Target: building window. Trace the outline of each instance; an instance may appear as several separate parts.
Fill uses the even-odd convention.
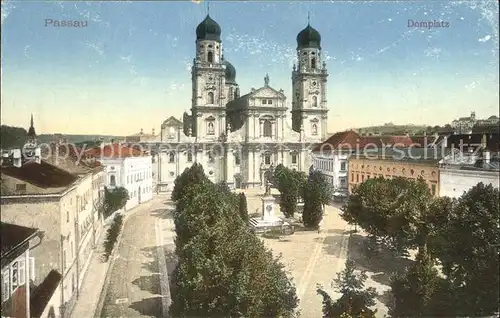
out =
[[[270,165],[271,163],[271,156],[270,154],[266,154],[264,157],[264,162],[266,165]]]
[[[213,52],[209,51],[207,57],[208,63],[213,63]]]
[[[262,99],[264,100],[261,100],[262,105],[266,105],[267,104],[267,100],[266,99]]]
[[[341,187],[345,187],[346,180],[344,179],[346,178],[342,178],[341,177],[340,182]]]
[[[267,102],[269,105],[273,104],[273,101],[272,100],[268,100]]]
[[[174,152],[170,152],[169,155],[169,163],[175,163],[175,154]]]
[[[116,177],[113,175],[111,175],[110,178],[110,186],[115,186],[116,184]]]
[[[214,104],[214,94],[213,92],[209,92],[208,95],[208,104]]]
[[[292,164],[297,164],[297,155],[296,154],[292,154],[292,159],[291,157]]]
[[[11,292],[10,287],[10,274],[9,270],[5,270],[2,275],[2,303],[7,300],[10,296]]]
[[[215,159],[212,153],[210,151],[208,154],[209,159],[209,163],[214,163],[215,161]]]
[[[341,162],[340,169],[341,171],[345,171],[346,169],[346,163],[345,162]]]
[[[16,184],[16,191],[26,191],[26,184]]]
[[[354,180],[354,173],[351,173],[351,180]]]
[[[65,249],[63,252],[63,272],[66,268],[67,264],[67,257]]]
[[[18,262],[14,262],[11,267],[11,278],[12,278],[11,282],[12,290],[15,290],[19,285],[19,273]]]
[[[316,60],[317,59],[313,58],[311,60],[311,68],[314,69],[316,68]]]
[[[272,124],[270,120],[264,120],[263,125],[263,136],[266,137],[272,137]]]
[[[356,174],[356,182],[359,182],[359,174]]]
[[[214,124],[211,120],[209,123],[208,121],[207,128],[207,134],[210,135],[214,135],[215,131],[214,128]]]
[[[312,99],[312,105],[313,107],[317,107],[318,105],[317,101],[317,97],[315,96],[313,96]]]
[[[313,124],[312,127],[312,135],[317,135],[318,131],[317,131],[318,129],[316,124]]]
[[[432,195],[435,195],[436,193],[436,186],[437,185],[433,184],[431,186],[431,191]]]
[[[192,162],[193,158],[192,157],[192,153],[189,151],[187,154],[187,162]]]
[[[364,182],[364,175],[362,175],[361,178],[361,182]]]
[[[238,153],[235,153],[234,156],[235,161],[235,165],[240,165],[240,157]]]

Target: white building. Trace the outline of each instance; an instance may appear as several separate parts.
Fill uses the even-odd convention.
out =
[[[86,155],[94,158],[105,166],[106,176],[106,181],[105,186],[110,189],[118,187],[123,187],[128,190],[129,198],[124,209],[128,210],[142,203],[150,200],[153,196],[152,159],[151,155],[143,153],[144,152],[122,144],[114,143],[93,148],[87,150]]]
[[[491,185],[496,188],[500,188],[500,180],[499,182],[500,169],[499,160],[491,161],[489,150],[483,153],[484,158],[480,168],[467,162],[460,164],[457,162],[454,164],[443,164],[440,168],[440,188],[439,195],[455,198],[459,197],[481,182],[486,185],[492,184]],[[475,156],[472,156],[474,161],[476,160]]]
[[[160,135],[154,141],[141,141],[151,146],[154,157],[154,172],[156,181],[161,189],[172,188],[175,178],[194,162],[201,163],[210,179],[215,182],[224,180],[232,187],[256,187],[264,185],[264,173],[280,163],[297,170],[308,171],[310,164],[310,146],[324,140],[326,134],[328,109],[326,94],[328,74],[321,50],[321,35],[309,25],[297,35],[297,51],[298,65],[292,68],[292,82],[293,92],[291,107],[291,124],[287,120],[289,108],[287,99],[282,89],[276,89],[271,86],[269,76],[265,75],[263,87],[253,88],[249,93],[241,95],[236,79],[236,69],[225,58],[222,53],[221,27],[207,15],[204,21],[200,23],[196,29],[196,44],[191,74],[192,82],[192,97],[191,114],[184,113],[182,121],[171,117],[162,123]]]

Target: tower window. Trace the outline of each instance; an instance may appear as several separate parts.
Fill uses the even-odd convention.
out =
[[[318,131],[318,129],[316,124],[313,124],[312,127],[312,135],[317,135],[318,133],[317,129]]]
[[[240,157],[238,153],[235,153],[234,156],[235,161],[235,165],[240,165]]]
[[[272,137],[272,124],[270,120],[265,120],[263,124],[263,136],[266,137]]]
[[[209,92],[208,95],[208,104],[214,104],[214,94],[213,92]]]
[[[313,107],[317,107],[318,106],[317,97],[318,96],[313,96],[312,99],[312,105]]]
[[[311,60],[311,68],[314,69],[316,68],[316,60],[317,59],[313,58]]]
[[[110,186],[115,186],[116,184],[116,177],[113,175],[111,175],[110,178]]]
[[[213,135],[215,132],[214,127],[214,123],[212,122],[208,122],[207,127],[207,134],[209,135]]]
[[[292,162],[292,164],[297,164],[297,155],[296,154],[292,154],[291,160]]]
[[[208,155],[209,159],[209,163],[214,163],[215,161],[215,160],[214,156],[212,152],[209,152]]]
[[[213,61],[213,52],[209,51],[211,52],[208,52],[207,59],[209,63],[212,63]]]
[[[270,165],[271,163],[271,156],[270,154],[266,154],[264,157],[264,161],[265,165]]]
[[[192,157],[192,153],[189,151],[187,154],[187,162],[192,162],[193,158]]]
[[[174,152],[170,152],[169,155],[169,163],[175,163],[175,154]]]

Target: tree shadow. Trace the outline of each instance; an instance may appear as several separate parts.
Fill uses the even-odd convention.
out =
[[[384,285],[389,285],[390,283],[391,276],[397,273],[401,273],[414,262],[407,258],[399,257],[395,257],[393,253],[386,248],[382,248],[375,253],[368,252],[367,248],[369,240],[366,236],[362,236],[357,234],[351,234],[348,245],[348,258],[354,261],[358,269],[365,270],[375,274],[371,277],[374,281]]]
[[[137,286],[142,290],[150,292],[152,294],[157,295],[161,295],[160,278],[160,277],[159,273],[153,273],[149,276],[142,276],[132,281],[132,284]]]
[[[379,293],[377,296],[377,300],[378,300],[385,305],[388,309],[392,308],[392,307],[394,303],[394,298],[392,293],[391,290],[387,290],[382,293]]]
[[[177,264],[177,257],[175,254],[175,246],[165,245],[161,247],[164,249],[165,258],[165,262],[167,270],[168,278],[170,285],[172,284],[172,274]],[[143,253],[152,259],[151,261],[142,265],[142,269],[143,268],[157,275],[159,275],[159,268],[158,255],[157,251],[158,251],[157,247],[149,247],[141,249]],[[159,281],[159,276],[157,280],[159,285]],[[172,286],[170,286],[170,287],[172,291]],[[161,292],[157,293],[161,295]]]
[[[134,302],[128,307],[138,312],[142,315],[152,317],[167,317],[162,312],[162,297],[158,296],[144,299],[140,301]]]
[[[337,235],[333,236],[328,236],[324,238],[323,243],[325,245],[323,248],[325,252],[331,255],[339,256],[341,249],[341,245],[343,240],[343,236],[341,235]]]
[[[172,219],[173,217],[174,209],[164,208],[160,208],[162,209],[156,209],[152,211],[151,211],[150,215],[153,216],[164,219]]]

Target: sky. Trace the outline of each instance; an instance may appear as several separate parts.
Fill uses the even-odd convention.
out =
[[[358,1],[292,1],[210,1],[210,16],[221,25],[224,57],[235,66],[242,95],[264,85],[264,76],[269,73],[271,87],[284,90],[291,110],[291,71],[296,58],[296,36],[307,24],[309,11],[311,24],[322,36],[322,47],[329,74],[327,95],[329,112],[328,132],[388,123],[407,124],[444,125],[459,117],[466,117],[474,110],[480,119],[499,114],[498,0],[457,2],[437,1],[366,2]],[[147,134],[153,128],[158,132],[163,121],[171,116],[178,118],[191,107],[191,64],[195,54],[195,29],[207,14],[207,2],[179,1],[124,1],[118,2],[102,1],[2,1],[1,34],[1,64],[2,68],[1,103],[1,123],[28,128],[32,112],[38,133],[93,134],[125,135],[138,133],[142,127]],[[58,20],[87,21],[87,28],[45,26],[46,19]],[[424,28],[408,27],[409,21],[448,21],[449,27]]]

